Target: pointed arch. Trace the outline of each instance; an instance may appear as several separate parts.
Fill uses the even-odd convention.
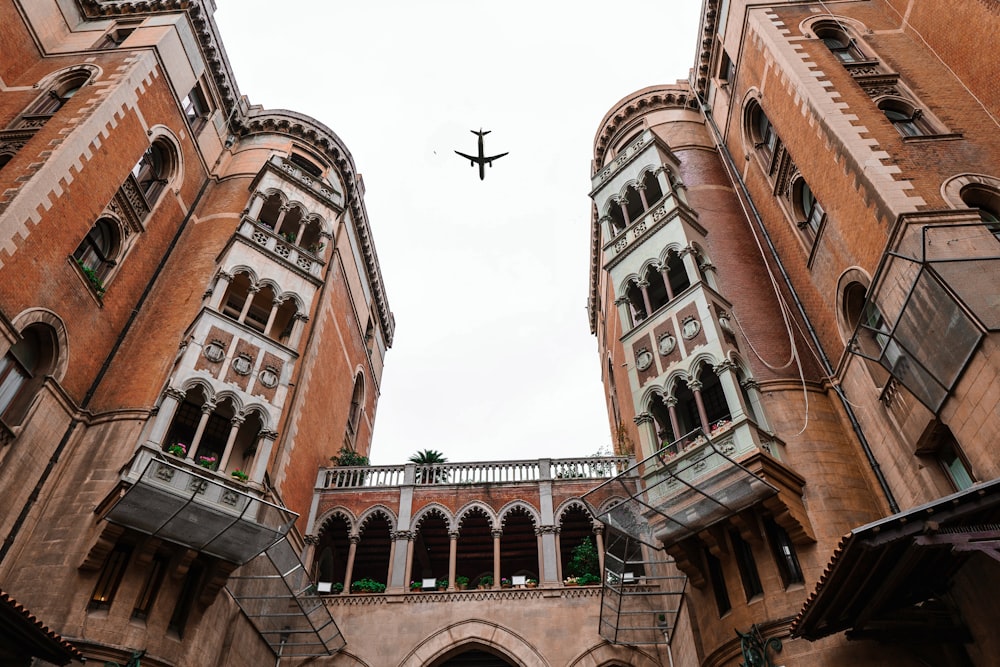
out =
[[[358,517],[357,526],[357,534],[362,534],[368,522],[374,518],[380,516],[386,520],[391,530],[397,530],[397,518],[394,512],[385,505],[379,504],[369,508]]]
[[[575,497],[564,501],[559,505],[554,514],[556,526],[562,521],[563,516],[566,512],[574,509],[578,509],[583,511],[593,519],[594,517],[590,507],[581,498]]]
[[[640,648],[623,644],[613,645],[606,641],[603,641],[587,648],[569,663],[568,667],[588,667],[592,665],[598,665],[602,667],[661,667],[662,663],[655,655],[651,655]]]
[[[316,532],[317,536],[322,535],[334,518],[342,518],[347,525],[350,534],[357,534],[358,520],[349,508],[342,506],[335,506],[322,514],[316,523],[320,526]]]
[[[497,529],[499,525],[497,516],[489,506],[477,500],[473,500],[463,505],[455,515],[455,529],[461,530],[464,519],[472,513],[480,513],[484,515],[489,523],[491,529]]]
[[[525,638],[511,630],[496,623],[480,619],[466,619],[443,627],[432,633],[409,652],[399,664],[399,667],[421,667],[438,662],[451,654],[481,646],[498,653],[519,667],[550,667],[541,652]],[[457,642],[455,637],[462,637]]]
[[[410,530],[414,531],[418,531],[423,520],[431,516],[438,516],[446,522],[449,531],[454,530],[455,523],[455,519],[447,507],[439,503],[432,503],[422,508],[416,513],[411,521]]]
[[[526,501],[518,499],[508,502],[498,511],[499,525],[502,529],[509,515],[515,513],[522,513],[528,516],[536,529],[541,526],[541,519],[538,511]]]

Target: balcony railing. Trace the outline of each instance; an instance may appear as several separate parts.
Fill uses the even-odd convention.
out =
[[[179,458],[165,456],[155,448],[143,444],[123,473],[121,478],[127,489],[103,516],[108,521],[214,556],[231,563],[243,564],[264,551],[287,533],[297,517],[296,513],[262,499],[256,490]]]
[[[240,235],[251,240],[253,244],[262,247],[283,260],[312,276],[319,278],[324,262],[311,253],[304,249],[276,234],[272,228],[244,216],[237,231]]]
[[[317,481],[317,488],[325,489],[390,487],[408,485],[430,486],[443,485],[464,485],[529,482],[556,480],[591,480],[610,479],[622,474],[630,467],[631,459],[627,457],[588,457],[573,459],[548,459],[512,461],[455,463],[421,466],[413,464],[390,466],[340,467],[321,469]]]

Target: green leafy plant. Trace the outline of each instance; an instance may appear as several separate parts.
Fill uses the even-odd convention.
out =
[[[249,474],[241,470],[235,470],[231,472],[231,476],[242,482],[246,482],[249,478]]]
[[[354,593],[362,593],[377,594],[384,593],[387,585],[371,579],[365,578],[351,583],[351,591]]]
[[[332,584],[331,589],[332,594],[340,594],[344,591],[344,586],[342,582],[337,582]]]
[[[361,455],[355,451],[343,445],[338,455],[331,457],[331,461],[338,466],[366,466],[370,465],[368,457]]]
[[[429,468],[431,466],[446,463],[447,459],[440,451],[427,449],[419,451],[410,457],[408,461],[417,465],[416,480],[417,483],[437,483],[446,482],[448,477],[448,471],[443,469]]]
[[[311,253],[315,254],[323,251],[325,247],[325,243],[320,242],[318,243],[313,243],[309,245],[308,250]]]
[[[595,546],[589,537],[585,537],[581,543],[572,550],[570,559],[567,565],[566,570],[569,575],[578,578],[584,575],[592,575],[597,577],[596,581],[600,581],[598,576],[599,570],[599,556]]]
[[[436,587],[440,590],[447,590],[449,585],[449,580],[446,578],[440,578],[436,580]]]
[[[409,589],[412,591],[417,591],[422,589],[422,581],[412,580],[409,585]]]
[[[216,470],[218,463],[218,458],[215,456],[199,456],[196,461],[197,465],[210,470]]]
[[[106,290],[102,280],[98,275],[95,270],[85,265],[80,259],[76,259],[77,264],[88,281],[99,296],[103,296]]]
[[[488,586],[486,587],[493,586],[494,580],[492,575],[487,574],[479,578],[478,585],[481,586]]]
[[[463,590],[467,588],[470,580],[468,576],[456,576],[456,587],[461,590]]]
[[[183,458],[186,454],[186,446],[182,443],[176,443],[171,445],[167,448],[167,452],[175,456]]]
[[[293,232],[283,232],[279,235],[288,243],[294,243],[296,239],[296,234]]]
[[[577,583],[580,585],[588,585],[599,584],[601,580],[599,576],[595,574],[584,574],[577,577]]]

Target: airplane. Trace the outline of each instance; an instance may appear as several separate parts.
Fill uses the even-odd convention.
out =
[[[483,137],[491,131],[480,131],[473,130],[469,130],[474,134],[478,135],[478,157],[465,154],[456,150],[455,153],[465,158],[470,160],[470,167],[478,163],[479,167],[479,176],[482,181],[485,177],[485,172],[484,168],[487,164],[492,168],[492,162],[508,154],[508,152],[493,156],[487,157],[484,154],[484,144]]]

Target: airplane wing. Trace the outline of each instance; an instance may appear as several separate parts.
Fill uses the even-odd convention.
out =
[[[465,158],[470,160],[473,163],[479,162],[480,158],[476,156],[471,156],[455,150],[454,152],[459,155]]]
[[[507,155],[509,152],[504,153],[493,156],[483,158],[485,162],[491,166],[493,161]]]

